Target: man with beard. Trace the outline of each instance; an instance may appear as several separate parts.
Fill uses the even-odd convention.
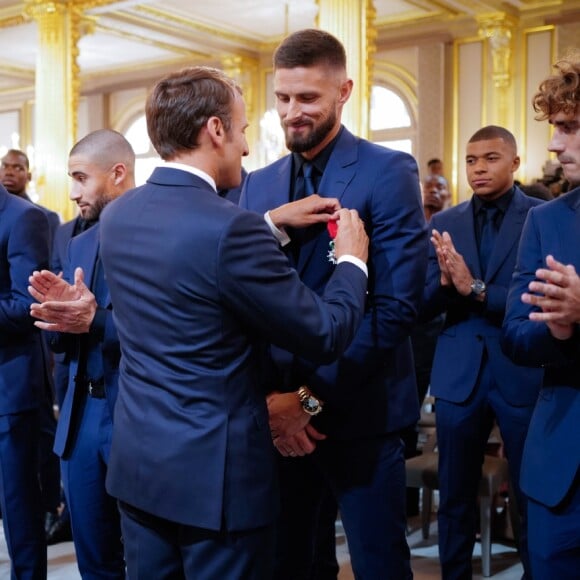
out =
[[[304,283],[322,294],[335,267],[331,238],[324,224],[316,224],[311,218],[323,201],[337,197],[343,207],[357,209],[370,236],[368,297],[365,318],[351,346],[335,364],[315,365],[272,346],[271,357],[275,367],[268,404],[273,441],[278,450],[282,492],[282,513],[278,525],[276,578],[297,580],[336,577],[336,570],[324,573],[318,567],[319,555],[315,547],[332,541],[333,527],[325,525],[330,493],[337,500],[347,537],[356,579],[403,579],[412,577],[409,550],[406,540],[404,451],[399,432],[418,421],[418,405],[409,334],[415,320],[425,276],[428,247],[416,163],[409,154],[393,151],[357,138],[341,125],[342,108],[351,95],[352,81],[347,77],[345,51],[340,41],[324,31],[310,29],[296,32],[284,40],[274,54],[274,86],[278,111],[291,155],[247,176],[240,205],[263,214]]]
[[[508,297],[504,329],[504,350],[519,364],[545,368],[544,380],[527,435],[521,467],[521,489],[528,498],[529,535],[528,539],[531,568],[534,580],[572,580],[578,578],[580,567],[580,449],[578,443],[578,424],[580,420],[580,276],[580,246],[578,242],[580,225],[580,52],[576,51],[556,64],[556,73],[543,81],[533,99],[533,104],[538,120],[548,120],[555,130],[548,149],[557,155],[565,177],[576,188],[555,200],[530,210],[522,233],[515,272]]]
[[[31,305],[31,315],[38,320],[35,326],[51,332],[50,343],[55,352],[70,352],[69,382],[60,414],[55,441],[55,451],[61,458],[61,472],[72,525],[73,538],[80,574],[87,578],[125,579],[125,565],[121,540],[120,518],[115,500],[106,493],[105,484],[113,426],[113,410],[117,398],[120,349],[113,317],[111,301],[99,254],[99,224],[95,223],[91,228],[72,239],[69,245],[69,266],[63,278],[47,270],[36,272],[31,276],[29,292],[40,303]],[[69,157],[68,170],[73,181],[70,197],[78,205],[81,218],[87,223],[97,222],[105,205],[134,185],[134,153],[131,146],[121,134],[111,130],[99,130],[87,135],[72,148]]]

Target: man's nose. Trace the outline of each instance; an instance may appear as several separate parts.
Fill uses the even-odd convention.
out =
[[[300,117],[302,113],[300,103],[295,100],[290,100],[287,107],[286,114],[286,120],[292,120]]]
[[[548,150],[552,152],[560,152],[564,150],[565,146],[564,142],[560,135],[556,132],[555,132],[548,146]]]

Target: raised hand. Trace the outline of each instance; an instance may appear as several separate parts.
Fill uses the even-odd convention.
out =
[[[45,271],[41,272],[42,283],[35,277],[36,271],[31,278],[31,285],[33,280],[36,285],[29,287],[30,294],[36,298],[34,291],[45,300],[40,303],[32,303],[31,308],[31,316],[38,319],[34,324],[43,330],[78,334],[88,332],[97,310],[97,305],[95,297],[84,282],[84,275],[81,268],[76,268],[74,285],[70,285],[57,276],[42,276]]]
[[[441,286],[451,286],[452,282],[450,274],[447,267],[446,258],[446,248],[441,233],[435,229],[433,229],[431,238],[430,238],[435,250],[441,274],[440,281]]]
[[[574,325],[580,323],[580,279],[573,265],[566,265],[554,259],[550,254],[546,259],[547,268],[541,268],[536,271],[537,280],[529,284],[530,293],[523,293],[522,302],[540,307],[541,311],[531,312],[529,316],[530,320],[545,322],[553,336],[559,339],[568,339],[574,331]]]
[[[269,212],[271,221],[279,228],[289,226],[295,228],[301,228],[320,223],[325,223],[332,219],[337,219],[338,215],[337,213],[341,206],[339,201],[335,198],[322,197],[317,194],[313,194],[302,199],[285,204]]]
[[[456,249],[449,233],[444,231],[441,235],[434,229],[432,239],[436,250],[441,270],[441,285],[453,285],[459,294],[467,297],[471,292],[471,285],[473,280],[473,276],[468,268],[462,255]]]
[[[41,271],[34,271],[29,278],[30,285],[27,289],[34,299],[41,303],[48,301],[65,301],[78,299],[80,295],[77,288],[64,280],[61,272],[58,276],[46,269]]]
[[[338,213],[337,233],[334,242],[335,255],[337,259],[342,255],[351,255],[365,262],[368,260],[368,250],[369,240],[364,227],[364,223],[360,218],[356,210],[342,208]]]

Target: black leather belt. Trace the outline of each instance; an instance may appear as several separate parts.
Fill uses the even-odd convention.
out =
[[[86,390],[89,397],[100,399],[104,399],[106,395],[104,380],[103,378],[95,380],[82,377],[75,376],[74,380],[75,380],[76,385]]]

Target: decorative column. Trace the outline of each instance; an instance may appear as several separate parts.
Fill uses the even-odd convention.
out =
[[[79,98],[79,67],[77,62],[80,33],[81,11],[80,3],[73,0],[26,0],[26,12],[38,23],[39,39],[39,47],[36,67],[35,106],[35,167],[36,183],[41,203],[60,213],[64,220],[71,218],[75,212],[73,206],[68,198],[69,182],[67,171],[68,154],[76,138],[77,111]]]
[[[259,85],[259,64],[257,60],[253,58],[244,56],[228,56],[222,59],[222,69],[229,76],[235,80],[242,89],[246,108],[246,114],[249,125],[246,132],[246,136],[250,149],[250,154],[249,163],[243,160],[244,166],[248,169],[257,165],[252,160],[257,157],[258,153],[259,133],[259,120],[257,117],[259,107],[258,100],[259,94],[257,88]]]
[[[515,19],[506,13],[498,12],[499,13],[482,14],[478,19],[480,37],[484,39],[485,47],[485,58],[484,75],[492,80],[493,87],[488,86],[484,98],[484,105],[483,118],[487,120],[487,124],[494,124],[513,129],[514,117],[514,105],[512,77],[513,51],[513,32],[517,23]]]
[[[370,92],[372,81],[372,67],[375,48],[376,33],[373,25],[376,13],[372,0],[317,0],[319,8],[317,26],[335,36],[344,44],[347,56],[347,70],[349,77],[353,79],[354,85],[352,94],[343,111],[342,121],[356,135],[367,138],[369,133]]]

